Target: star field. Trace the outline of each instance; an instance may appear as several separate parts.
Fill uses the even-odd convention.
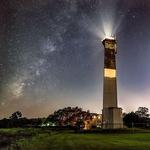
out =
[[[105,32],[111,32],[116,35],[118,43],[117,66],[118,72],[118,96],[119,104],[125,111],[129,111],[135,109],[139,106],[148,106],[150,102],[148,101],[149,97],[150,81],[149,77],[150,73],[150,43],[149,39],[150,35],[150,2],[146,0],[141,1],[135,0],[71,0],[18,0],[2,0],[0,7],[0,96],[0,118],[7,117],[14,111],[19,110],[27,117],[37,117],[46,116],[57,109],[68,106],[80,106],[91,111],[101,113],[102,105],[103,69],[103,47],[101,41]]]

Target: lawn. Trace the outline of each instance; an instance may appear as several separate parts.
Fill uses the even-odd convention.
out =
[[[123,134],[117,133],[113,134],[91,133],[75,133],[72,131],[50,131],[46,130],[42,133],[41,130],[37,130],[37,134],[33,134],[33,136],[29,138],[22,138],[14,142],[13,141],[12,147],[14,147],[14,149],[29,150],[121,150],[119,149],[128,150],[149,150],[150,148],[150,133],[129,133]],[[30,130],[26,132],[32,132],[31,128]]]

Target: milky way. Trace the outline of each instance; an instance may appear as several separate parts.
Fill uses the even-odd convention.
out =
[[[103,48],[101,42],[101,36],[111,32],[117,36],[118,44],[118,59],[117,57],[118,76],[119,104],[123,107],[125,111],[135,109],[140,105],[149,105],[148,99],[149,95],[150,83],[149,77],[150,73],[150,51],[150,42],[149,40],[150,32],[149,28],[150,24],[150,2],[147,0],[140,1],[134,0],[134,3],[129,0],[25,0],[10,0],[2,0],[0,7],[0,70],[0,118],[7,117],[13,112],[17,110],[22,111],[24,116],[31,117],[45,116],[57,109],[67,106],[79,106],[92,111],[101,113],[102,100]]]

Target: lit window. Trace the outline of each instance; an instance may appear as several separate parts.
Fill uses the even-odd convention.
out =
[[[105,77],[114,78],[116,77],[116,70],[114,69],[106,69],[105,67],[104,71],[104,75]]]

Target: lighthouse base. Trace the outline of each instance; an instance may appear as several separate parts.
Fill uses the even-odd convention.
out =
[[[105,129],[118,129],[123,128],[123,124],[122,113],[122,108],[113,107],[109,107],[107,108],[103,108],[102,113],[102,123],[103,121],[102,126],[102,128]]]

